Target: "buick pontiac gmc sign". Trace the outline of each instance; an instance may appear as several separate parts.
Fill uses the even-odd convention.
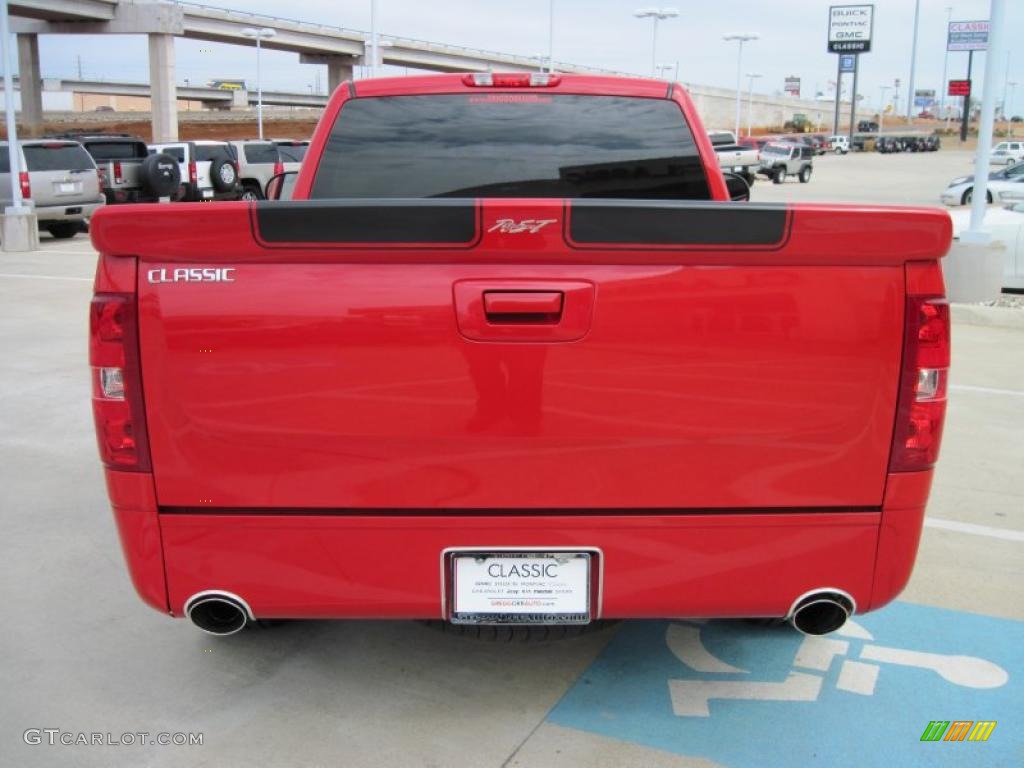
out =
[[[870,51],[873,23],[873,5],[853,5],[831,6],[829,10],[828,53],[865,53]]]

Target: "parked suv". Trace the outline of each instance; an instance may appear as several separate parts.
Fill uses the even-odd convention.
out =
[[[108,204],[143,202],[155,202],[164,197],[171,197],[177,190],[180,183],[180,171],[174,158],[163,153],[150,155],[146,143],[140,139],[126,134],[66,134],[61,137],[78,141],[93,158],[103,183],[103,192]]]
[[[834,135],[828,138],[828,146],[837,154],[847,154],[850,150],[850,146],[849,137],[845,135]]]
[[[178,163],[181,182],[176,200],[194,202],[217,199],[233,199],[237,197],[238,171],[234,148],[225,141],[201,140],[149,145],[149,154],[163,153],[173,157]]]
[[[71,141],[41,140],[20,141],[20,165],[19,180],[23,198],[32,202],[41,230],[48,231],[54,238],[69,238],[74,236],[97,209],[104,204],[97,167],[94,161],[79,143]],[[12,205],[8,142],[0,142],[0,206]]]
[[[273,143],[278,146],[279,158],[282,163],[284,171],[298,171],[303,161],[310,142],[306,140],[274,139]]]
[[[1024,142],[1020,141],[1004,141],[996,145],[991,154],[991,163],[996,164],[1003,164],[1010,165],[1024,161]]]
[[[760,168],[757,173],[770,177],[775,184],[783,183],[789,175],[796,175],[801,183],[809,182],[813,168],[813,159],[815,150],[810,145],[779,142],[772,142],[762,148],[760,154]]]
[[[285,171],[278,145],[272,141],[242,140],[229,142],[237,154],[240,197],[241,200],[256,200],[263,199],[265,186],[272,177]]]

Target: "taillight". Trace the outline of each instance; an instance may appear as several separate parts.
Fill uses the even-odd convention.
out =
[[[104,173],[99,169],[97,169],[97,179],[99,191],[103,192],[105,184]]]
[[[950,321],[949,308],[945,298],[940,268],[936,262],[912,262],[907,265],[907,291],[902,370],[896,422],[889,469],[893,472],[919,471],[933,466],[937,461],[944,422],[950,358]]]
[[[105,465],[113,469],[128,471],[149,472],[151,467],[145,420],[138,349],[138,326],[135,296],[130,294],[103,293],[95,295],[90,308],[90,362],[92,373],[93,406],[100,456]]]
[[[115,161],[113,164],[114,183],[118,184],[123,183],[124,180],[122,174],[122,165],[119,161]]]
[[[560,83],[560,76],[547,73],[471,73],[463,76],[464,85],[476,87],[554,87]]]
[[[195,161],[190,161],[188,165],[188,171],[189,181],[192,185],[196,185],[198,182],[197,167]]]
[[[21,171],[19,174],[19,181],[22,199],[31,199],[31,189],[29,175],[27,171]]]
[[[283,161],[279,160],[275,162],[273,170],[273,175],[278,175],[284,173]]]

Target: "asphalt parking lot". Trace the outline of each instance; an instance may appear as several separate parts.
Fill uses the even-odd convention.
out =
[[[39,252],[0,255],[0,334],[5,360],[0,376],[0,508],[5,547],[0,564],[7,619],[0,641],[4,687],[0,697],[0,765],[7,766],[477,766],[733,766],[1007,766],[1024,764],[1024,592],[1024,329],[955,323],[952,384],[943,450],[914,577],[899,602],[848,624],[842,635],[805,639],[787,627],[760,627],[741,622],[627,622],[580,638],[537,644],[490,642],[448,635],[413,622],[307,622],[215,639],[148,609],[135,596],[125,572],[95,450],[89,402],[86,313],[95,256],[85,236],[57,242],[44,235]],[[935,154],[826,156],[818,159],[811,183],[755,184],[753,199],[932,204],[949,178],[971,172],[969,152],[945,151]],[[202,732],[203,745],[69,746],[25,743],[26,729],[57,729],[71,733]],[[933,720],[997,722],[985,743],[922,743],[921,734]]]

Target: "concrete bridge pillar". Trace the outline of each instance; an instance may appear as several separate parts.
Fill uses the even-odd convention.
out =
[[[333,94],[334,90],[343,82],[353,79],[353,69],[352,60],[348,58],[332,56],[327,58],[327,69],[328,95]]]
[[[327,65],[328,97],[344,81],[353,79],[353,66],[354,58],[349,56],[322,54],[300,54],[300,63]]]
[[[18,34],[17,38],[22,122],[27,136],[38,135],[43,124],[42,87],[38,41],[38,34]]]
[[[173,34],[148,34],[151,96],[152,130],[154,143],[178,141],[178,123],[177,98],[175,80],[175,51]]]

